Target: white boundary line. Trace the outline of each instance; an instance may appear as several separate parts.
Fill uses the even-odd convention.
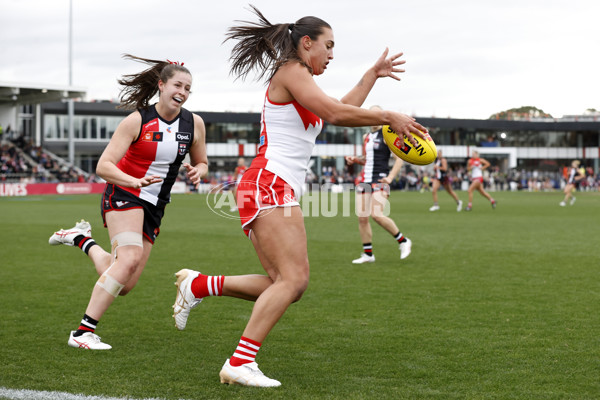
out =
[[[0,387],[0,398],[4,398],[12,400],[138,400],[130,397],[110,397],[78,394],[74,394],[65,392],[49,391],[38,391],[26,389],[11,389]],[[160,398],[145,398],[139,400],[165,400]]]

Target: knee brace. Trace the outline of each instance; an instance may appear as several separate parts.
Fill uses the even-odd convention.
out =
[[[117,258],[116,249],[121,246],[134,246],[143,247],[143,237],[141,233],[131,232],[121,232],[113,237],[111,240],[111,251],[113,263]]]
[[[125,285],[118,282],[118,281],[108,274],[110,267],[101,275],[96,284],[107,292],[111,295],[116,298],[119,294]]]

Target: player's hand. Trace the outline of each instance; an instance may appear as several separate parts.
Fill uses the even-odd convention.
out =
[[[137,180],[133,187],[135,188],[139,188],[148,186],[152,184],[162,182],[163,180],[160,176],[154,175],[150,175],[152,176],[146,176]]]
[[[353,156],[345,156],[345,160],[348,165],[350,165],[354,164],[355,161]]]
[[[189,163],[183,163],[183,167],[185,168],[187,172],[187,176],[195,187],[197,189],[201,181],[201,174],[199,169],[190,165]]]
[[[407,61],[402,60],[398,60],[403,54],[402,52],[389,57],[388,58],[389,48],[386,47],[384,52],[376,62],[373,67],[374,72],[378,78],[383,77],[390,77],[394,79],[399,81],[401,79],[394,73],[404,73],[406,70],[396,67],[403,64]]]
[[[405,136],[414,146],[417,146],[417,143],[413,135],[419,136],[420,138],[427,140],[430,138],[427,129],[416,121],[415,118],[399,113],[394,113],[393,116],[394,117],[393,122],[390,122],[390,127],[402,140]]]
[[[389,185],[392,183],[392,179],[389,178],[389,177],[385,177],[378,180],[379,183],[383,183]]]

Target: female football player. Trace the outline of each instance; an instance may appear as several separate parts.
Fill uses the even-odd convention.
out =
[[[484,170],[490,167],[490,163],[485,159],[480,157],[478,151],[472,150],[472,158],[469,159],[467,166],[467,171],[470,172],[471,183],[468,189],[468,204],[465,210],[470,211],[472,210],[473,192],[476,190],[491,202],[492,208],[496,208],[496,201],[484,190],[483,183],[483,170]]]
[[[353,264],[371,263],[375,262],[372,243],[372,231],[370,223],[370,218],[391,234],[398,243],[400,252],[400,258],[405,259],[411,253],[412,241],[401,233],[396,224],[386,213],[386,205],[389,213],[389,205],[390,185],[401,169],[403,161],[391,152],[384,140],[381,126],[372,126],[369,133],[365,134],[363,138],[363,156],[346,156],[345,160],[350,165],[356,163],[364,165],[360,178],[360,183],[355,187],[356,199],[356,209],[359,225],[359,232],[363,247],[363,251],[359,258],[352,261]],[[392,155],[395,161],[390,171],[389,164],[390,155]],[[382,110],[380,106],[374,106],[370,109]]]
[[[134,288],[148,260],[152,247],[157,236],[166,205],[170,202],[170,192],[182,162],[191,182],[197,186],[208,169],[205,142],[205,126],[201,118],[182,107],[190,95],[192,76],[188,69],[181,64],[168,61],[152,60],[126,55],[125,58],[149,64],[149,68],[138,74],[125,75],[119,82],[123,86],[121,102],[121,108],[137,108],[120,123],[98,162],[96,173],[107,182],[101,205],[101,212],[110,237],[112,248],[110,253],[101,248],[91,237],[91,225],[83,220],[68,230],[61,229],[50,237],[49,242],[53,245],[64,244],[81,248],[92,260],[100,277],[94,287],[86,310],[78,329],[71,332],[68,342],[68,346],[94,350],[103,350],[112,348],[94,333],[100,319],[118,295],[125,295]],[[158,103],[148,104],[158,91],[159,95]],[[191,164],[182,161],[189,152]]]
[[[441,149],[438,149],[437,157],[434,166],[434,174],[432,178],[432,195],[434,204],[428,211],[436,211],[440,209],[438,202],[438,191],[440,186],[443,186],[449,195],[456,201],[457,205],[456,211],[460,212],[462,208],[462,202],[452,188],[448,175],[448,164],[446,158],[443,157]]]
[[[258,9],[252,7],[259,20],[230,28],[226,39],[239,41],[233,46],[231,73],[244,79],[252,70],[257,70],[259,78],[267,77],[268,85],[264,99],[258,154],[244,174],[238,188],[237,201],[243,230],[252,242],[266,275],[222,276],[207,276],[185,268],[177,273],[177,293],[174,317],[178,329],[184,329],[191,308],[197,305],[205,296],[214,295],[232,296],[255,302],[251,315],[231,358],[227,359],[220,372],[221,383],[257,386],[279,386],[280,382],[265,376],[258,368],[255,358],[265,338],[290,305],[301,298],[309,283],[309,265],[304,220],[299,203],[315,139],[321,130],[324,120],[335,125],[349,126],[390,125],[396,132],[414,142],[413,134],[422,136],[426,129],[410,117],[397,112],[359,108],[376,82],[381,77],[398,78],[401,53],[389,57],[387,49],[350,92],[340,100],[334,99],[324,93],[316,84],[313,76],[322,75],[333,58],[334,38],[331,26],[317,17],[304,17],[294,23],[271,24]]]
[[[586,177],[581,173],[579,167],[581,163],[577,160],[572,161],[572,162],[568,172],[567,183],[564,189],[565,196],[562,202],[558,203],[561,206],[565,207],[568,201],[571,206],[576,202],[576,197],[572,195],[573,190],[577,188],[577,186],[581,180]]]

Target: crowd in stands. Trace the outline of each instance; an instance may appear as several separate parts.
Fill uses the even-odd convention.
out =
[[[16,183],[97,182],[97,178],[93,173],[87,177],[65,162],[55,158],[42,148],[31,143],[3,141],[0,147],[0,183]],[[543,171],[511,170],[507,173],[502,173],[498,167],[493,167],[488,171],[484,171],[484,185],[486,190],[497,191],[509,190],[546,191],[560,190],[565,186],[566,176],[563,170]],[[431,184],[431,169],[426,167],[417,167],[405,165],[390,187],[394,190],[417,191],[429,191]],[[320,177],[309,171],[307,182],[310,188],[313,184],[358,184],[360,176],[346,167],[339,173],[334,166],[322,167]],[[454,190],[466,190],[468,183],[468,175],[465,166],[455,166],[449,175]],[[592,167],[583,167],[586,177],[579,185],[579,191],[598,191],[600,186],[600,174],[595,174]],[[211,171],[202,182],[214,186],[233,181],[233,171]],[[178,179],[186,182],[185,171],[182,170]]]
[[[18,146],[16,142],[3,141],[0,147],[0,158],[1,162],[0,177],[0,183],[46,183],[95,181],[95,177],[93,174],[88,178],[67,163],[53,158],[39,146],[35,146],[31,143],[17,143],[23,146]]]
[[[563,171],[520,171],[516,169],[511,170],[507,173],[502,173],[498,167],[492,167],[490,171],[484,171],[484,186],[486,190],[495,191],[560,191],[566,185],[566,176]],[[410,166],[405,164],[399,174],[391,185],[391,190],[414,191],[429,191],[431,186],[431,168]],[[334,185],[341,184],[353,186],[359,182],[360,176],[350,173],[346,168],[339,174],[335,167],[323,167],[321,177],[309,172],[307,176],[307,182],[309,190],[317,185],[329,184]],[[469,182],[466,167],[458,167],[448,173],[454,191],[467,190]],[[214,187],[233,182],[233,171],[219,171],[210,173],[202,182]],[[594,174],[593,168],[589,167],[585,170],[586,178],[579,184],[579,191],[598,191],[600,187],[600,174]],[[178,176],[181,181],[186,180],[184,171]]]

